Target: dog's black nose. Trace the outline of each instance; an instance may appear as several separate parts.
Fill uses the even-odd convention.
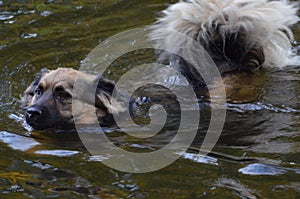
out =
[[[33,118],[38,117],[42,115],[42,112],[39,108],[35,107],[30,107],[26,112],[27,119],[28,118]]]
[[[51,125],[51,116],[47,107],[34,105],[34,106],[29,107],[26,112],[26,116],[25,118],[28,125],[37,130],[41,130],[47,128],[49,128],[49,125]]]

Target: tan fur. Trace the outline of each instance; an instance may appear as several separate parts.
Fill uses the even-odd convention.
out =
[[[99,83],[95,77],[73,69],[65,68],[59,68],[52,71],[48,71],[38,75],[40,79],[36,79],[26,90],[22,99],[22,104],[27,111],[26,114],[26,120],[34,129],[59,128],[63,129],[68,128],[74,128],[74,120],[78,124],[92,124],[99,123],[103,125],[110,125],[112,122],[112,108],[114,112],[122,111],[122,107],[116,101],[112,99],[111,94],[112,91],[99,89],[104,83],[112,87],[115,86],[109,81],[101,78]],[[39,115],[32,113],[32,109],[36,109],[44,112]],[[75,93],[73,89],[75,80],[78,82],[77,87],[79,87]],[[90,93],[97,87],[96,93]],[[95,105],[91,103],[95,101]]]

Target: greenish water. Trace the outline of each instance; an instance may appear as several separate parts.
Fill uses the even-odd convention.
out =
[[[66,67],[79,68],[81,62],[94,47],[107,38],[122,31],[151,24],[167,4],[176,1],[140,0],[108,0],[104,1],[75,1],[71,3],[58,1],[52,2],[29,1],[25,4],[20,3],[2,4],[0,8],[0,120],[0,198],[144,198],[300,198],[300,79],[300,67],[290,67],[283,70],[264,70],[240,79],[242,86],[229,95],[228,109],[225,126],[221,136],[212,153],[206,158],[197,158],[195,154],[201,145],[202,138],[207,129],[209,110],[203,111],[198,134],[191,149],[174,163],[156,172],[141,174],[123,173],[107,167],[91,157],[74,132],[53,132],[49,131],[37,132],[26,129],[21,120],[23,112],[19,107],[19,97],[34,78],[34,74],[43,68],[54,69],[58,67]],[[109,135],[124,148],[138,152],[145,148],[160,148],[169,142],[173,135],[173,129],[146,142],[141,142],[132,139],[114,129],[107,129]],[[110,76],[115,81],[124,71],[140,63],[148,63],[154,60],[153,53],[145,53],[130,54],[112,65]],[[299,27],[296,31],[296,40],[300,40]],[[174,119],[174,126],[178,125]]]

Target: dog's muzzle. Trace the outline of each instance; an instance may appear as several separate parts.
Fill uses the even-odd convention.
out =
[[[263,50],[263,48],[255,48],[253,49],[252,49],[244,55],[244,56],[241,61],[241,70],[246,71],[251,71],[260,67],[265,62],[265,58]]]
[[[47,108],[46,107],[32,106],[28,108],[26,112],[26,122],[33,128],[39,130],[47,128],[48,124],[50,120],[50,114]]]

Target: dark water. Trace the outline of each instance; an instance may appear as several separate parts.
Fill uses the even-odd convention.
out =
[[[200,157],[196,155],[201,145],[201,139],[207,128],[207,121],[210,115],[209,110],[203,111],[198,134],[191,148],[176,162],[158,171],[141,174],[134,174],[122,172],[107,167],[89,154],[75,132],[29,131],[21,120],[23,112],[19,107],[19,97],[38,71],[43,68],[54,69],[58,67],[80,68],[80,63],[95,46],[107,38],[122,31],[147,25],[153,22],[158,12],[174,1],[137,0],[127,1],[108,0],[104,1],[76,1],[72,2],[50,1],[28,1],[28,3],[8,3],[0,0],[0,90],[0,198],[151,198],[300,198],[300,83],[300,67],[290,67],[283,70],[262,70],[250,75],[238,75],[230,79],[233,85],[240,84],[228,93],[227,115],[224,129],[218,143],[208,157]],[[127,137],[114,129],[107,129],[108,134],[123,148],[137,152],[146,149],[154,150],[168,143],[173,134],[164,133],[147,142],[140,142]],[[127,69],[139,64],[154,60],[151,53],[139,53],[113,64],[110,76],[114,80]],[[299,28],[295,28],[296,38],[300,40]],[[178,125],[174,119],[174,126]]]

